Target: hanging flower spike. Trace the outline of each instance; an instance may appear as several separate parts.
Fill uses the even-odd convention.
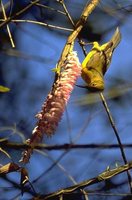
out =
[[[24,152],[23,157],[21,161],[25,163],[27,163],[33,150],[34,146],[38,143],[42,141],[43,135],[51,136],[53,135],[64,112],[65,108],[66,105],[70,97],[70,95],[73,89],[77,79],[81,74],[81,65],[77,56],[77,52],[73,51],[68,54],[68,55],[64,63],[60,68],[60,72],[54,84],[53,85],[51,92],[48,94],[47,98],[42,107],[42,109],[36,116],[38,119],[37,125],[32,132],[32,134],[31,139],[28,139],[27,142],[31,147]]]

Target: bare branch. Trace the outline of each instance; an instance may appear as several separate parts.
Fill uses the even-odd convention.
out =
[[[11,42],[12,47],[14,48],[15,46],[13,39],[11,34],[10,29],[8,25],[5,26],[7,26],[7,30],[9,37],[9,38]],[[4,6],[2,1],[1,0],[1,4],[3,15],[6,22],[7,18]]]
[[[30,23],[39,25],[44,26],[50,28],[52,28],[66,31],[70,31],[70,32],[74,30],[72,29],[67,28],[54,25],[49,24],[42,22],[32,20],[28,20],[24,19],[26,20],[11,20],[11,22],[20,23]],[[0,20],[1,21],[6,21],[4,20]]]
[[[79,189],[82,189],[90,185],[91,185],[101,182],[105,180],[107,180],[115,176],[128,170],[132,168],[132,162],[129,162],[128,164],[120,166],[116,168],[109,170],[107,170],[98,175],[98,176],[91,179],[85,180],[87,181],[80,182],[80,183],[70,187],[62,189],[56,192],[50,194],[46,196],[38,196],[38,199],[41,199],[43,197],[44,200],[50,199],[52,198],[59,197],[61,195],[68,194],[74,192]]]
[[[125,165],[126,163],[127,165],[127,160],[123,147],[123,145],[122,145],[120,137],[115,124],[111,113],[108,106],[105,98],[103,94],[104,93],[100,93],[100,97],[101,99],[107,114],[112,128],[114,132],[118,142],[120,149],[122,157]],[[131,193],[132,193],[132,188],[131,181],[132,183],[131,173],[130,175],[129,171],[127,171],[128,180]]]
[[[45,9],[45,8],[50,10],[53,11],[57,12],[61,14],[66,15],[66,13],[60,10],[47,6],[39,3],[35,3],[36,6],[40,7]]]
[[[119,144],[72,144],[66,143],[68,144],[56,145],[39,144],[38,144],[34,146],[35,149],[46,150],[50,150],[48,151],[55,150],[64,150],[81,149],[105,149],[109,150],[114,149],[118,149],[120,147]],[[19,149],[26,149],[26,148],[31,146],[27,144],[15,143],[7,141],[1,141],[0,144],[2,148],[8,147],[9,148],[18,150],[17,149],[21,150]],[[122,144],[123,148],[132,148],[132,144]]]
[[[37,0],[33,1],[24,8],[16,13],[12,16],[8,17],[5,21],[0,24],[0,28],[6,25],[13,19],[19,16],[31,8],[34,4],[39,2],[41,0]]]

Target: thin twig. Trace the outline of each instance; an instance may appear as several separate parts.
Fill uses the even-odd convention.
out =
[[[36,6],[43,8],[49,9],[49,10],[57,12],[61,14],[66,15],[65,12],[62,11],[48,6],[38,3],[35,3],[35,7]]]
[[[9,17],[4,21],[0,24],[0,28],[6,25],[13,19],[19,16],[25,12],[33,6],[34,4],[39,2],[41,0],[36,0],[34,1],[33,1],[24,8],[19,11],[12,16]]]
[[[77,183],[73,177],[72,178],[72,174],[71,176],[66,169],[62,166],[63,165],[58,162],[57,164],[55,159],[54,161],[54,157],[53,159],[52,156],[45,152],[38,150],[40,151],[36,151],[43,155],[49,158],[53,163],[54,164],[63,172],[64,172],[64,173],[69,179],[73,184],[77,184]]]
[[[71,31],[69,32],[73,31],[73,29],[69,29],[67,28],[54,25],[49,24],[42,22],[32,20],[28,20],[27,19],[23,20],[11,20],[11,22],[18,23],[28,23],[37,24],[43,26],[45,26],[49,28],[60,29],[58,30]],[[1,19],[0,19],[0,21],[6,21]]]
[[[71,31],[69,32],[73,31],[73,29],[62,27],[54,25],[49,24],[42,22],[31,20],[12,20],[12,22],[21,23],[28,23],[37,24],[43,26],[47,26],[45,27],[57,29],[65,31]]]
[[[119,133],[118,132],[115,124],[111,113],[106,100],[103,94],[104,93],[100,93],[100,97],[101,99],[107,114],[112,128],[114,132],[118,142],[121,153],[124,163],[124,164],[128,164],[126,163],[128,162],[124,151],[123,146],[121,142],[121,140],[119,136]],[[127,173],[129,184],[130,190],[132,194],[132,187],[131,183],[132,181],[131,176],[128,170]]]
[[[51,156],[46,153],[39,150],[38,152],[39,152],[45,156],[46,155],[53,163],[53,165],[56,165],[63,173],[64,171],[64,173],[75,186],[77,183],[76,181],[67,171],[59,162],[56,162],[56,160],[54,160]],[[85,200],[88,200],[88,196],[87,192],[83,189],[81,189],[79,190],[83,193]],[[43,175],[43,172],[39,177],[40,179]]]
[[[7,23],[6,28],[7,26],[7,30],[11,44],[14,49],[15,47],[15,45],[10,31],[9,25]],[[2,0],[1,1],[1,5],[4,19],[5,19],[6,22],[7,18],[4,6]]]
[[[72,25],[74,28],[75,24],[74,21],[73,21],[71,16],[70,15],[64,2],[64,1],[59,2],[61,3],[65,12],[65,13]]]
[[[114,149],[118,149],[120,147],[119,144],[74,144],[66,143],[68,144],[56,145],[51,145],[39,144],[35,145],[35,149],[44,150],[44,149],[49,151],[56,150],[63,150],[82,149],[105,149],[109,150]],[[18,150],[17,149],[21,150],[19,149],[25,149],[30,145],[26,144],[16,143],[5,141],[1,141],[0,144],[2,148],[8,147],[9,148]],[[132,148],[132,144],[122,144],[123,148]]]

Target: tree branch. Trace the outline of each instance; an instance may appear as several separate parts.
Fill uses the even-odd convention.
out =
[[[38,144],[34,146],[35,149],[44,150],[50,150],[48,151],[55,150],[65,150],[72,149],[70,150],[75,149],[107,149],[107,150],[120,148],[119,144],[91,144],[93,143],[89,144],[75,144],[65,143],[67,144],[57,145],[52,145],[42,144]],[[25,148],[30,147],[30,145],[21,143],[16,143],[10,142],[6,140],[7,141],[4,141],[0,142],[0,146],[3,148],[7,148],[19,150],[22,149],[27,149]],[[132,144],[122,144],[123,148],[132,148]]]
[[[98,175],[98,176],[91,179],[89,179],[73,186],[62,189],[58,191],[45,196],[44,195],[38,196],[38,200],[43,198],[43,200],[52,199],[52,198],[54,199],[55,197],[59,197],[61,195],[68,194],[76,191],[77,190],[82,189],[90,185],[92,185],[109,179],[117,175],[126,171],[127,171],[132,168],[132,162],[129,162],[128,164],[120,166],[116,168],[109,170],[107,170]]]

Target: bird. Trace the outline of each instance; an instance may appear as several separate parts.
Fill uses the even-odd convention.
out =
[[[81,76],[82,78],[86,83],[86,88],[87,88],[92,91],[103,91],[105,86],[104,81],[104,76],[111,62],[112,56],[115,49],[117,47],[121,40],[121,34],[119,28],[117,27],[111,39],[106,43],[100,46],[98,42],[93,42],[93,46],[91,50],[87,55],[83,61],[82,64]]]

